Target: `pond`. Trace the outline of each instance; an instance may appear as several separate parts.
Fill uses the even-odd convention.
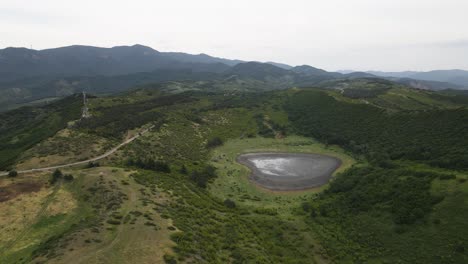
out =
[[[337,158],[329,156],[317,154],[289,153],[251,153],[238,156],[237,161],[242,164],[250,168],[251,171],[250,180],[259,185],[268,189],[273,190],[287,191],[294,190],[302,190],[321,186],[327,183],[332,176],[333,172],[341,165],[341,161]]]

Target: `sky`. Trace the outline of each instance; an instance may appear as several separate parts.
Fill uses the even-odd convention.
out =
[[[0,48],[11,47],[24,47],[42,49],[78,44],[105,47],[139,44],[149,46],[160,51],[178,51],[196,54],[205,53],[213,56],[251,61],[272,61],[286,63],[294,66],[306,64],[329,70],[372,70],[393,71],[414,70],[423,71],[439,69],[468,69],[468,0],[289,0],[285,1],[269,0],[135,0],[129,1],[111,0],[43,0],[39,1],[23,0],[0,0]]]

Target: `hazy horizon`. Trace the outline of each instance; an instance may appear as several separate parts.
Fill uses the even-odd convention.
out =
[[[89,0],[68,2],[53,0],[34,2],[22,0],[13,2],[0,0],[1,48],[12,47],[24,47],[38,50],[73,45],[86,45],[104,47],[139,44],[151,47],[159,51],[171,51],[195,54],[205,53],[211,56],[249,61],[271,61],[293,65],[309,65],[331,71],[345,70],[366,71],[425,71],[445,69],[459,69],[468,70],[468,28],[460,26],[468,24],[468,17],[464,14],[468,7],[468,2],[460,0],[371,1],[367,0],[314,2],[301,0],[291,0],[286,7],[282,1],[250,1],[242,0],[228,3],[209,0],[193,1],[151,1],[137,0],[130,3],[117,3],[109,1],[94,2]]]

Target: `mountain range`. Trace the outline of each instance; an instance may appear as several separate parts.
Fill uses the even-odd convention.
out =
[[[404,79],[409,79],[427,81],[432,81],[444,83],[449,84],[453,84],[457,85],[462,88],[468,87],[468,71],[455,69],[453,70],[437,70],[425,72],[408,71],[398,72],[367,71],[369,73],[381,77],[392,77]]]
[[[346,73],[330,72],[307,65],[295,66],[273,62],[250,62],[220,58],[202,54],[195,55],[178,52],[160,52],[144,45],[120,46],[108,48],[75,45],[66,47],[41,50],[35,50],[24,48],[7,48],[0,50],[0,102],[3,110],[18,106],[25,103],[45,98],[60,97],[84,90],[94,93],[113,93],[122,91],[138,85],[157,82],[196,80],[223,80],[234,76],[238,79],[251,81],[249,89],[279,89],[294,86],[313,86],[325,81],[336,79],[382,78],[414,88],[435,90],[452,89],[462,89],[468,86],[468,72],[460,70],[424,72],[351,72]]]
[[[66,47],[42,50],[34,50],[23,48],[7,48],[0,51],[0,82],[12,81],[27,77],[48,76],[64,77],[70,76],[120,75],[141,72],[148,72],[160,69],[192,69],[196,71],[221,72],[233,65],[237,64],[242,61],[222,59],[209,56],[205,54],[194,55],[182,53],[169,52],[164,53],[142,45],[126,46],[121,46],[110,48],[103,48],[88,46],[80,46],[76,45]]]

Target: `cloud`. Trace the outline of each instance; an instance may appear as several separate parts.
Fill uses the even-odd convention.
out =
[[[37,11],[29,9],[9,7],[11,8],[0,8],[0,22],[5,23],[25,24],[34,25],[38,24],[47,25],[57,25],[64,22],[69,22],[73,21],[71,17],[50,12]]]

